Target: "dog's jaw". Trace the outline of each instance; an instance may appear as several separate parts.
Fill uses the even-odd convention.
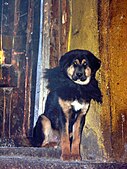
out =
[[[89,76],[85,79],[87,80],[82,81],[79,79],[78,79],[74,81],[72,78],[72,76],[68,75],[69,78],[75,83],[81,85],[86,85],[90,82],[91,78],[91,76]]]
[[[87,77],[85,81],[82,81],[79,79],[75,81],[74,82],[81,85],[86,85],[90,82],[91,78],[91,76]]]

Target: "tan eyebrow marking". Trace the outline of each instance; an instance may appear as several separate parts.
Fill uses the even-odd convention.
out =
[[[87,62],[85,61],[87,60],[83,59],[81,64],[83,64]]]
[[[80,64],[79,60],[77,59],[73,62],[76,64]]]

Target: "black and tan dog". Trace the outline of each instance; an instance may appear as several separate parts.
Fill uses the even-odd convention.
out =
[[[48,85],[47,87],[50,91],[47,98],[44,114],[39,117],[35,127],[33,135],[35,142],[35,146],[42,146],[55,145],[52,143],[57,142],[58,139],[57,130],[60,137],[60,143],[62,152],[61,159],[64,160],[81,160],[80,149],[81,136],[84,124],[85,124],[85,118],[87,113],[90,106],[90,103],[92,99],[100,103],[102,102],[102,97],[100,89],[99,89],[97,80],[95,78],[96,71],[100,68],[100,60],[95,57],[91,52],[85,50],[81,50],[77,49],[78,50],[73,50],[67,53],[61,57],[60,62],[58,67],[51,69],[46,70],[45,77],[48,81]]]

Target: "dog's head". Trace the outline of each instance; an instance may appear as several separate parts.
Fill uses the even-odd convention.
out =
[[[86,50],[83,50],[77,49],[66,53],[61,57],[60,62],[60,66],[62,71],[73,81],[78,84],[83,85],[87,85],[90,81],[92,76],[95,76],[96,71],[100,68],[101,61],[97,58],[90,52]]]

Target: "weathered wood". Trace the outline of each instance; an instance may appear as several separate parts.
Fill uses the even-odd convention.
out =
[[[103,93],[103,99],[104,105],[103,103],[102,110],[103,114],[101,114],[101,125],[103,133],[104,141],[104,146],[106,151],[107,157],[108,159],[109,157],[111,158],[113,154],[112,149],[112,132],[111,117],[112,119],[111,110],[111,104],[110,85],[110,61],[109,63],[110,58],[108,49],[109,47],[109,22],[110,24],[109,8],[110,2],[106,0],[105,1],[104,2],[103,0],[98,3],[99,12],[98,10],[99,18],[98,22],[99,26],[99,46],[100,58],[102,62],[101,77],[101,85]]]
[[[127,72],[127,62],[125,61],[127,50],[127,1],[125,0],[119,1],[121,0],[112,0],[110,4],[110,11],[109,15],[110,15],[109,36],[109,43],[108,41],[109,47],[108,51],[110,58],[110,82],[111,106],[112,120],[111,118],[112,124],[111,122],[112,128],[112,138],[113,154],[115,159],[118,160],[127,160],[127,131],[126,133],[127,125],[127,87],[126,89],[127,83]]]
[[[124,77],[125,77],[127,73],[127,68],[126,70],[127,65],[125,61],[125,57],[127,50],[127,42],[126,44],[127,30],[126,28],[127,24],[127,0],[121,1],[105,1],[101,0],[99,4],[99,20],[100,42],[100,55],[102,63],[102,71],[101,76],[102,74],[101,84],[103,92],[103,108],[102,106],[103,113],[101,117],[101,123],[103,131],[104,141],[105,148],[108,156],[112,159],[112,158],[118,161],[126,161],[127,154],[126,147],[127,138],[126,131],[127,125],[126,120],[127,114],[126,103],[127,99],[125,89],[126,91],[126,87],[127,81]]]
[[[35,9],[34,3],[37,3],[37,1],[29,0],[29,7],[28,5],[28,1],[21,1],[15,0],[13,1],[9,0],[7,1],[3,0],[1,4],[3,11],[3,17],[6,17],[1,20],[2,24],[2,49],[4,52],[5,63],[2,66],[2,73],[3,78],[0,82],[1,90],[0,95],[1,93],[0,106],[1,104],[0,113],[0,119],[1,125],[0,127],[1,131],[0,133],[1,137],[9,138],[17,140],[19,143],[19,137],[25,137],[29,136],[29,130],[32,129],[32,123],[33,119],[31,119],[31,112],[32,108],[31,103],[31,98],[34,103],[34,94],[31,94],[32,87],[35,87],[35,75],[33,76],[33,72],[35,73],[36,67],[37,62],[34,61],[38,51],[34,49],[34,57],[33,52],[35,41],[33,43],[33,31],[34,17],[33,19],[34,13],[34,7]],[[4,95],[5,85],[8,91],[10,87],[13,88],[11,95],[11,97]],[[7,103],[11,100],[9,104],[11,108],[8,108]],[[36,39],[36,44],[38,43]],[[25,116],[23,115],[25,111]],[[23,131],[23,127],[25,128]],[[34,66],[34,71],[33,69]],[[37,45],[36,48],[37,49]]]
[[[25,138],[27,134],[28,135],[30,128],[30,115],[31,111],[30,113],[31,102],[30,97],[31,99],[31,87],[32,79],[31,81],[32,75],[32,67],[31,60],[32,56],[31,45],[32,41],[33,27],[34,19],[33,21],[34,7],[34,0],[28,0],[28,16],[27,29],[27,33],[26,48],[26,52],[25,54],[26,58],[26,62],[25,69],[26,67],[25,74],[25,98],[24,111],[23,126],[22,131],[23,129],[23,135]]]
[[[56,0],[52,1],[51,10],[51,24],[50,39],[51,39],[50,42],[51,46],[50,47],[51,52],[50,63],[51,67],[56,67],[54,66],[58,65],[58,58],[61,52],[60,49],[61,49],[60,45],[61,31],[61,8],[60,10],[61,6],[61,0],[59,1],[54,1]]]
[[[2,83],[0,84],[1,88],[2,86],[11,87],[16,87],[17,85],[17,80],[18,78],[16,70],[15,72],[15,67],[11,64],[2,64]]]
[[[61,9],[60,9],[62,17],[61,15],[61,30],[60,34],[61,32],[60,39],[60,47],[61,53],[60,51],[59,60],[61,56],[66,52],[67,52],[68,44],[69,38],[68,40],[69,36],[69,24],[71,21],[71,13],[69,4],[68,0],[64,1],[66,0],[62,0]]]
[[[68,35],[69,29],[69,4],[67,0],[62,0],[58,1],[52,1],[51,12],[51,28],[50,33],[51,43],[50,49],[51,53],[50,62],[51,67],[55,67],[57,65],[60,58],[67,50]]]

